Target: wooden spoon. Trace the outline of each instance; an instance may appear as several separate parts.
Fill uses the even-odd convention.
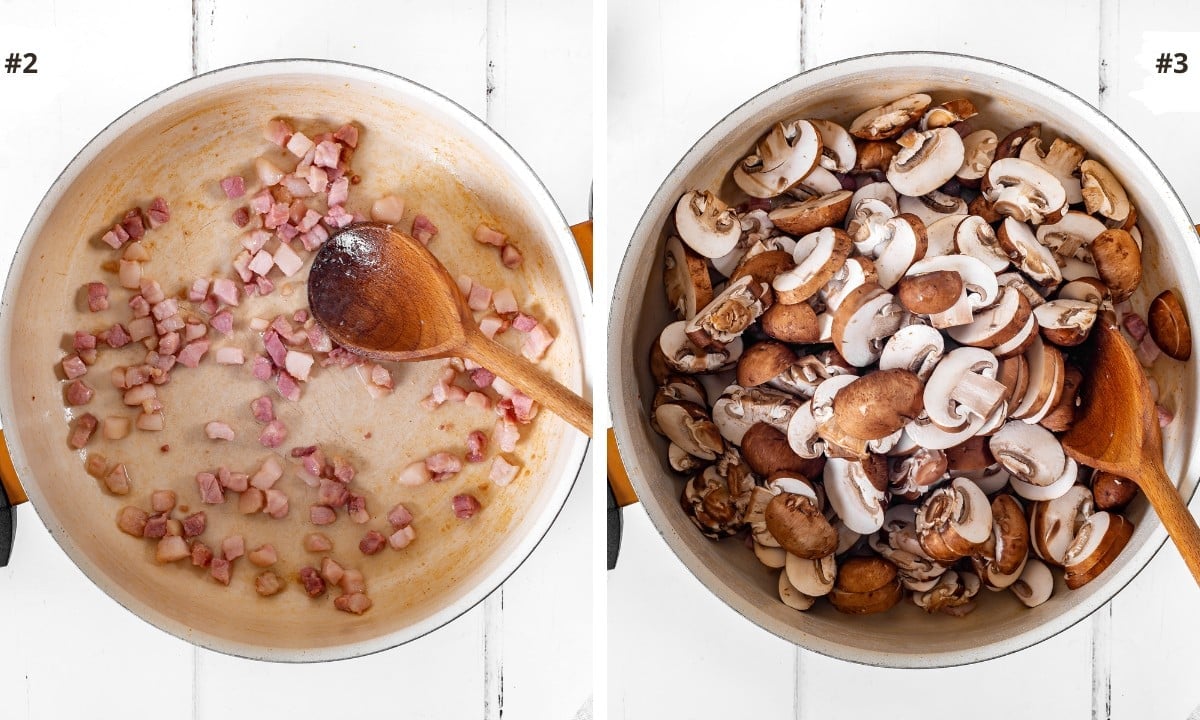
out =
[[[311,311],[333,339],[346,348],[375,359],[400,362],[449,357],[464,357],[484,366],[590,437],[593,411],[590,403],[555,381],[530,362],[480,333],[462,293],[441,263],[419,241],[383,223],[357,223],[340,230],[322,245],[314,260],[308,282],[308,297]]]
[[[1094,353],[1090,360],[1090,375],[1081,386],[1082,406],[1071,428],[1061,439],[1066,453],[1078,462],[1132,480],[1142,489],[1170,535],[1196,580],[1200,584],[1200,528],[1188,510],[1174,482],[1167,476],[1162,459],[1162,442],[1157,412],[1145,373],[1131,349],[1115,325],[1099,318],[1092,332]]]

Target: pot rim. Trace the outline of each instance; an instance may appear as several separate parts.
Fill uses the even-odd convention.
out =
[[[1115,139],[1118,152],[1128,154],[1152,186],[1147,194],[1160,196],[1170,216],[1180,228],[1194,228],[1189,213],[1161,170],[1131,136],[1093,105],[1059,84],[1011,64],[968,54],[917,50],[865,54],[846,58],[802,71],[770,86],[731,110],[700,137],[674,165],[646,205],[623,256],[614,286],[614,298],[636,297],[643,289],[632,287],[632,274],[647,250],[653,247],[662,228],[652,225],[660,209],[675,201],[685,176],[731,131],[754,120],[754,111],[812,85],[825,83],[856,71],[922,64],[1023,83],[1072,115]],[[1015,636],[969,649],[920,654],[866,650],[820,638],[774,618],[742,600],[720,580],[671,527],[662,506],[641,503],[657,532],[690,573],[726,606],[760,628],[784,640],[821,655],[869,666],[903,669],[956,667],[994,659],[1032,647],[1077,625],[1115,597],[1155,558],[1169,536],[1151,508],[1143,522],[1152,522],[1151,532],[1135,561],[1103,585],[1103,590],[1034,628]],[[608,365],[608,397],[619,455],[627,464],[638,456],[629,418],[636,417],[641,402],[625,388],[636,386],[635,367],[610,361]],[[609,358],[631,356],[632,326],[626,327],[626,315],[609,311]],[[650,486],[639,465],[628,466],[630,479],[641,498],[651,497]],[[1200,249],[1195,242],[1182,242],[1179,247],[1189,254],[1194,265],[1200,267]],[[1197,484],[1184,499],[1189,504],[1200,488]]]
[[[327,75],[387,85],[420,98],[450,119],[460,132],[474,137],[497,153],[515,181],[530,191],[537,209],[554,227],[554,239],[566,262],[555,269],[564,277],[583,354],[580,382],[585,391],[592,383],[586,356],[586,324],[592,291],[581,253],[565,217],[546,186],[523,157],[486,122],[446,95],[395,73],[361,64],[317,58],[281,58],[251,61],[219,68],[180,81],[144,98],[106,125],[73,156],[43,195],[24,230],[7,273],[0,308],[0,338],[11,335],[15,295],[32,243],[45,225],[55,201],[108,144],[146,116],[200,91],[241,79],[300,74]],[[361,657],[398,647],[440,629],[476,607],[502,585],[517,571],[551,530],[583,470],[591,439],[571,430],[565,441],[570,446],[564,473],[538,519],[512,552],[457,600],[409,627],[358,642],[317,648],[280,648],[241,643],[214,636],[175,620],[135,598],[109,577],[93,570],[64,527],[43,511],[44,497],[14,433],[3,435],[14,465],[35,511],[56,542],[75,564],[104,593],[141,620],[188,643],[224,654],[254,660],[291,663],[320,662]],[[16,417],[10,385],[0,389],[0,428]],[[0,378],[8,377],[11,371],[7,353],[0,353]]]

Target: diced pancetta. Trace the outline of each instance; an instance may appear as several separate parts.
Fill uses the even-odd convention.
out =
[[[121,463],[115,466],[104,478],[104,483],[108,491],[115,495],[124,495],[128,494],[131,488],[131,482],[125,465]]]
[[[326,505],[319,505],[315,504],[310,506],[310,522],[314,525],[322,526],[331,524],[336,521],[336,512],[333,508]]]
[[[142,537],[150,539],[158,539],[164,537],[167,531],[168,516],[164,513],[157,513],[148,517],[143,524]],[[127,514],[128,508],[123,512],[123,516]]]
[[[486,311],[490,307],[492,298],[492,290],[473,281],[467,299],[467,304],[472,310],[481,311]]]
[[[366,524],[370,519],[370,515],[367,509],[365,496],[360,495],[350,494],[347,503],[347,514],[352,521],[358,524]]]
[[[223,539],[221,544],[222,554],[225,560],[232,562],[245,554],[245,544],[244,537],[239,534],[231,535]]]
[[[273,596],[283,590],[284,582],[277,574],[271,571],[265,571],[256,576],[255,581],[255,589],[258,595],[265,597]]]
[[[501,260],[503,265],[508,268],[514,269],[522,264],[523,256],[516,247],[510,244],[505,244],[501,250]]]
[[[215,581],[227,586],[229,585],[231,578],[231,562],[225,558],[219,557],[213,557],[210,566],[210,575]]]
[[[324,594],[326,590],[326,583],[320,576],[316,568],[310,566],[306,566],[299,569],[298,576],[304,588],[306,594],[311,598],[315,598]]]
[[[273,545],[269,543],[265,543],[247,553],[247,559],[256,566],[264,568],[275,564],[278,560],[278,554]]]
[[[280,371],[277,376],[276,381],[277,390],[282,397],[294,402],[300,400],[300,387],[294,378],[287,371]]]
[[[522,346],[521,351],[523,356],[532,361],[537,361],[542,359],[549,348],[553,343],[555,338],[546,328],[543,324],[539,324],[527,334]]]
[[[289,245],[281,244],[276,250],[273,256],[273,262],[286,277],[292,277],[300,270],[303,265],[303,260]]]
[[[266,244],[272,238],[272,233],[268,230],[259,228],[249,231],[242,235],[240,242],[243,248],[253,256],[255,256],[263,250]],[[253,267],[248,266],[253,271]]]
[[[234,199],[244,196],[245,192],[245,181],[243,177],[239,175],[234,175],[222,179],[220,182],[221,189],[227,198]]]
[[[108,416],[102,420],[102,433],[105,438],[109,440],[118,440],[122,439],[128,435],[131,429],[131,423],[128,417],[120,416]]]
[[[327,536],[322,533],[308,533],[303,540],[303,545],[306,551],[313,553],[327,552],[333,549],[332,542]]]
[[[250,213],[247,207],[238,207],[232,215],[232,220],[235,225],[240,228],[248,225],[250,218]]]
[[[193,368],[198,367],[200,361],[203,356],[209,349],[209,342],[204,339],[199,339],[189,343],[181,349],[177,357],[179,364],[188,367]]]
[[[228,306],[237,306],[239,303],[239,295],[237,287],[233,280],[226,278],[215,278],[212,283],[212,296],[222,303]]]
[[[271,421],[265,426],[260,434],[259,441],[264,447],[273,448],[279,447],[283,443],[287,436],[287,428],[280,420],[276,419]]]
[[[162,513],[170,511],[176,506],[177,498],[175,492],[171,490],[154,490],[151,495],[151,508],[157,513]]]
[[[255,159],[255,169],[257,177],[263,186],[268,187],[276,185],[281,181],[285,173],[276,165],[272,161],[265,157],[259,157]]]
[[[191,557],[193,566],[198,567],[209,567],[214,557],[212,550],[204,543],[199,541],[194,541],[191,546]]]
[[[333,138],[340,141],[348,147],[352,148],[356,148],[359,136],[359,130],[357,126],[348,123],[343,125],[333,134]]]
[[[265,495],[263,491],[257,488],[252,487],[248,487],[239,495],[238,504],[238,512],[245,515],[251,515],[260,512],[265,505]]]
[[[499,487],[507,486],[516,477],[519,467],[508,462],[502,456],[496,456],[493,460],[489,473],[489,480]]]
[[[225,499],[223,490],[215,474],[208,472],[201,472],[196,474],[196,480],[202,503],[211,504],[219,504],[223,503]]]
[[[432,480],[439,482],[452,476],[462,470],[463,464],[461,459],[447,452],[438,452],[426,458],[425,463],[430,472]]]
[[[276,118],[271,120],[266,124],[263,135],[265,140],[281,147],[285,147],[293,132],[289,123],[285,120]]]
[[[191,556],[191,551],[187,543],[182,537],[175,535],[166,535],[160,539],[156,547],[155,558],[157,562],[162,563],[174,562]]]
[[[504,287],[499,290],[495,291],[492,298],[493,306],[497,313],[513,313],[518,312],[518,306],[513,292],[509,287]]]
[[[388,537],[388,544],[394,549],[399,550],[408,546],[416,538],[415,528],[410,525],[398,529]]]
[[[488,441],[487,437],[482,431],[476,430],[472,430],[468,435],[466,440],[468,451],[465,457],[468,462],[482,462],[485,458]]]
[[[341,611],[348,612],[353,614],[360,615],[370,609],[372,602],[366,594],[359,592],[354,593],[345,593],[335,598],[334,603],[335,608]]]
[[[452,500],[452,507],[456,517],[463,520],[473,517],[481,508],[480,502],[471,494],[458,494]]]
[[[182,522],[183,532],[183,537],[188,538],[192,538],[201,534],[206,530],[207,524],[207,517],[205,511],[200,511],[187,516]]]
[[[94,390],[82,380],[77,379],[66,385],[65,395],[67,404],[74,406],[84,405],[90,402],[94,394]]]
[[[483,410],[490,410],[492,406],[491,399],[483,392],[473,391],[468,393],[464,401],[466,405]]]
[[[272,488],[265,491],[266,504],[264,510],[267,514],[276,519],[281,519],[287,516],[289,509],[289,500],[286,494],[276,488]]]
[[[497,420],[492,436],[492,439],[498,448],[503,452],[512,452],[516,450],[516,445],[520,438],[520,433],[519,428],[515,423],[510,421],[506,418],[501,418]]]
[[[313,164],[320,167],[329,168],[337,168],[341,150],[337,143],[329,140],[324,140],[317,144],[315,154],[313,160]]]
[[[375,530],[369,530],[360,541],[359,546],[360,551],[365,555],[373,555],[381,551],[387,545],[387,538]]]
[[[174,355],[179,351],[182,341],[180,334],[177,332],[168,332],[159,338],[157,351],[160,355]]]
[[[372,220],[390,224],[398,224],[402,219],[405,207],[404,200],[396,195],[387,195],[376,200],[371,207],[370,215]]]
[[[228,365],[241,365],[245,363],[245,359],[242,349],[237,347],[223,347],[216,350],[215,357],[217,364]]]
[[[255,378],[264,381],[269,381],[274,372],[273,366],[269,358],[260,354],[254,358],[252,364],[252,373]]]
[[[108,309],[109,305],[108,296],[109,292],[107,286],[101,282],[91,282],[86,285],[86,293],[88,309],[92,312],[99,312]]]
[[[399,484],[407,486],[414,486],[421,485],[428,482],[431,478],[431,474],[424,460],[410,463],[399,474],[396,479]]]
[[[69,445],[75,449],[81,449],[87,445],[91,438],[98,424],[97,418],[92,413],[85,413],[76,419],[69,436]]]
[[[497,247],[502,247],[506,242],[508,236],[484,224],[479,224],[474,231],[474,237],[475,241],[483,244],[493,245]]]
[[[205,432],[208,438],[215,440],[222,440],[231,441],[235,439],[235,433],[231,426],[226,423],[219,421],[211,421],[205,425]]]
[[[438,234],[438,228],[430,221],[428,217],[422,214],[418,214],[414,217],[411,235],[425,246]]]
[[[517,330],[524,333],[529,333],[539,325],[537,319],[524,313],[518,312],[511,322],[512,327]]]
[[[273,407],[273,402],[269,396],[262,396],[251,401],[250,405],[254,418],[261,423],[269,423],[275,419]]]
[[[82,361],[78,355],[70,355],[62,360],[61,366],[65,375],[68,380],[73,380],[86,374],[88,370],[86,364]]]
[[[294,350],[286,350],[284,366],[287,372],[298,381],[307,381],[314,361],[312,355]]]

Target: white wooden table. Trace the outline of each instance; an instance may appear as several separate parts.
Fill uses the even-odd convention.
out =
[[[41,195],[77,150],[111,120],[150,94],[195,74],[245,61],[281,57],[332,58],[380,67],[437,89],[487,121],[522,153],[552,192],[570,221],[586,219],[591,178],[591,7],[587,2],[560,3],[547,0],[392,0],[360,3],[125,0],[119,4],[79,0],[0,0],[0,53],[36,52],[38,74],[0,74],[0,198],[0,270],[5,270]],[[310,666],[276,665],[240,660],[196,648],[146,624],[96,589],[57,547],[30,506],[18,507],[18,539],[12,562],[0,574],[0,718],[195,718],[199,720],[280,717],[500,718],[571,718],[589,703],[592,690],[592,577],[587,561],[593,528],[591,488],[585,472],[546,539],[502,589],[447,627],[405,646],[362,659]]]
[[[612,718],[901,718],[966,716],[972,718],[1184,718],[1200,716],[1200,689],[1194,671],[1200,664],[1200,596],[1178,554],[1168,545],[1125,591],[1087,621],[1030,650],[979,665],[949,670],[901,671],[862,667],[802,651],[757,628],[714,598],[675,557],[637,506],[625,511],[625,537],[619,567],[608,576],[608,701]],[[877,0],[717,3],[694,0],[609,0],[608,272],[597,287],[597,302],[606,302],[627,239],[658,184],[697,138],[741,102],[798,71],[845,57],[888,50],[925,49],[976,54],[1020,66],[1065,86],[1110,115],[1154,158],[1196,217],[1200,217],[1200,151],[1195,114],[1177,113],[1155,116],[1130,95],[1150,67],[1133,62],[1147,30],[1200,29],[1200,5],[1187,2],[1005,0],[1002,4],[957,3],[943,6],[937,17],[913,4]],[[1154,47],[1155,55],[1181,48]]]

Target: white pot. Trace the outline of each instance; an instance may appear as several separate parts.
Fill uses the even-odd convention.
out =
[[[645,509],[663,537],[687,568],[729,607],[778,637],[822,654],[871,665],[913,668],[959,665],[989,659],[1029,647],[1079,622],[1116,595],[1150,560],[1166,539],[1165,531],[1142,497],[1126,513],[1137,527],[1126,549],[1108,570],[1080,590],[1068,591],[1059,577],[1053,598],[1037,608],[1027,609],[1009,593],[984,593],[977,610],[964,618],[929,616],[908,602],[882,614],[863,617],[842,615],[823,602],[804,614],[788,608],[777,597],[776,572],[765,569],[739,541],[713,542],[703,537],[679,507],[681,478],[668,467],[666,441],[651,430],[646,413],[655,388],[645,360],[660,329],[672,320],[661,281],[665,230],[677,199],[687,189],[719,190],[733,167],[773,123],[792,118],[821,117],[847,122],[864,109],[913,92],[927,92],[940,100],[967,95],[980,110],[980,125],[1005,133],[1034,121],[1042,122],[1044,136],[1066,135],[1080,143],[1121,179],[1139,213],[1144,242],[1144,280],[1132,303],[1144,312],[1151,297],[1170,287],[1179,295],[1192,322],[1200,322],[1200,259],[1194,227],[1173,188],[1137,144],[1108,118],[1070,92],[1019,69],[983,59],[942,53],[906,52],[859,57],[820,67],[782,82],[735,109],[692,147],[659,187],[636,228],[616,281],[609,336],[609,384],[613,423],[620,452]],[[1186,499],[1192,497],[1200,469],[1200,450],[1191,442],[1196,423],[1197,361],[1182,363],[1164,358],[1152,370],[1165,404],[1176,412],[1175,420],[1164,429],[1165,466]]]

